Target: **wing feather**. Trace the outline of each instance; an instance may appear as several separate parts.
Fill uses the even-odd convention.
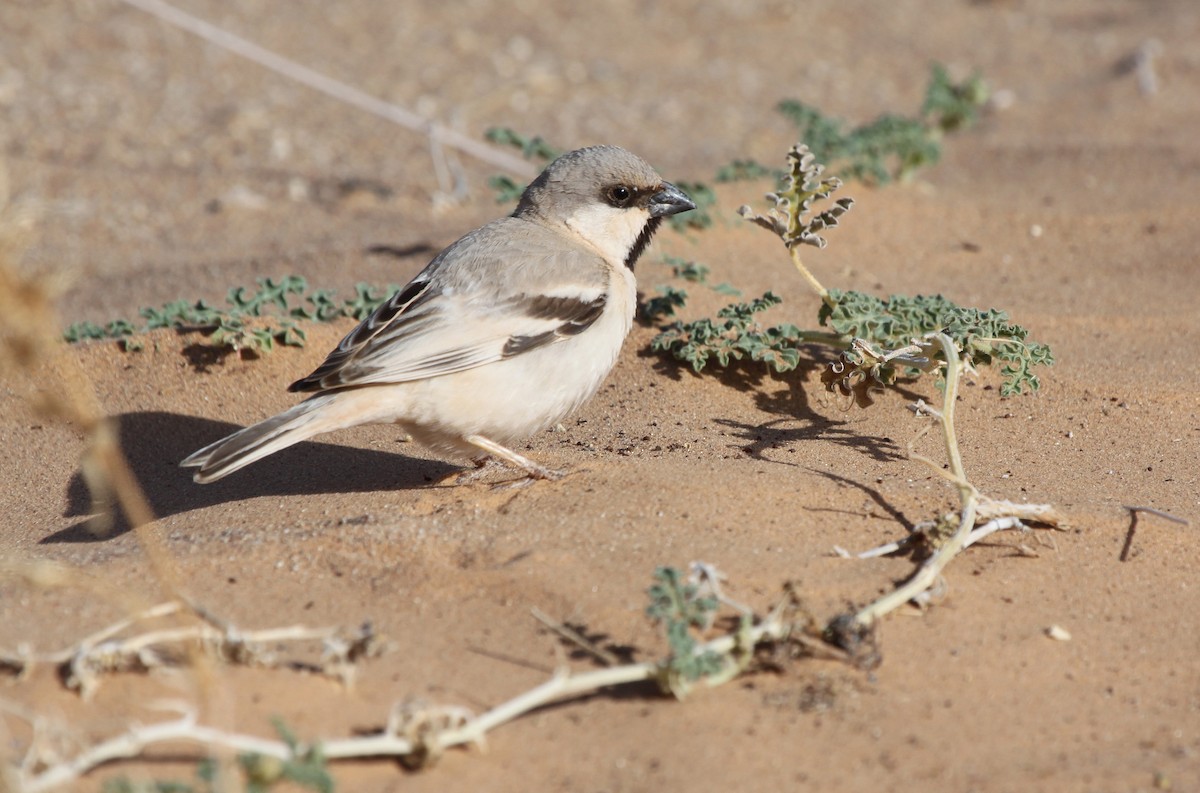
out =
[[[603,259],[591,250],[569,244],[558,232],[524,219],[509,217],[483,227],[448,247],[405,287],[390,298],[346,336],[313,373],[292,384],[290,391],[315,391],[375,383],[398,383],[449,374],[509,358],[583,332],[603,315],[611,274]]]

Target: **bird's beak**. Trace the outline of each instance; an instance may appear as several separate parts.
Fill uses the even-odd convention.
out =
[[[675,186],[669,183],[663,183],[662,188],[651,196],[648,206],[651,217],[665,217],[697,208],[695,204],[685,193]]]

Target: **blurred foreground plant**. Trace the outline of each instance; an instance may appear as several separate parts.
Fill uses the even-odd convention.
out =
[[[160,703],[160,709],[176,711],[178,717],[149,724],[135,724],[108,739],[90,745],[73,743],[71,752],[49,752],[41,745],[30,746],[26,756],[9,768],[20,790],[33,793],[69,784],[102,764],[143,756],[152,746],[188,744],[234,752],[248,790],[265,790],[282,781],[316,790],[332,790],[331,761],[392,756],[411,769],[433,765],[449,747],[483,744],[489,731],[551,703],[623,685],[655,681],[663,692],[681,699],[698,686],[713,687],[726,683],[751,667],[758,651],[787,648],[789,656],[814,655],[858,661],[820,638],[794,592],[786,586],[783,599],[762,618],[724,595],[721,588],[722,575],[712,565],[693,562],[687,573],[672,567],[658,567],[648,594],[647,616],[663,626],[669,651],[658,659],[574,672],[563,662],[550,679],[479,714],[458,706],[438,705],[411,699],[394,703],[382,729],[305,743],[276,720],[276,739],[229,731],[201,723],[193,706],[183,702]],[[215,790],[212,762],[201,761],[198,784],[156,781],[154,790],[204,791]],[[587,645],[590,640],[555,623],[548,624],[562,639],[586,646],[597,659],[607,657],[603,651]],[[714,627],[721,609],[736,612],[734,629],[723,631]],[[129,780],[117,780],[110,789],[115,792],[139,789]],[[305,629],[302,638],[317,635]]]

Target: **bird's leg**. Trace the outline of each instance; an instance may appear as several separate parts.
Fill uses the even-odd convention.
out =
[[[485,451],[492,457],[497,458],[516,468],[523,470],[527,475],[525,480],[520,480],[521,485],[530,483],[535,480],[557,480],[564,476],[565,472],[546,468],[515,452],[480,435],[465,436],[466,441]]]
[[[455,485],[464,485],[478,480],[486,476],[497,467],[504,466],[503,462],[488,454],[471,459],[474,468],[455,474],[450,474],[445,477],[446,481],[453,478]]]

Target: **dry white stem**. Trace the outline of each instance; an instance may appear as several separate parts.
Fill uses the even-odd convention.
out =
[[[45,660],[52,663],[59,663],[64,662],[86,650],[97,646],[133,625],[141,621],[164,617],[177,613],[181,610],[182,606],[178,601],[169,601],[151,607],[143,611],[118,620],[86,637],[72,647],[46,656]]]
[[[709,563],[698,561],[692,561],[689,566],[689,582],[697,587],[697,593],[699,597],[711,596],[716,598],[719,602],[738,612],[741,616],[752,616],[753,610],[747,606],[729,597],[724,593],[722,584],[728,580],[727,576],[714,565]],[[711,622],[703,628],[707,630],[711,628]],[[717,616],[714,611],[710,616],[710,620]]]
[[[946,595],[949,589],[949,586],[944,576],[939,575],[935,579],[933,583],[929,588],[913,597],[911,604],[921,611],[925,610],[930,606],[942,600]]]
[[[974,523],[973,503],[969,503],[964,510],[964,517],[950,541],[940,547],[917,571],[911,578],[899,587],[858,612],[855,616],[856,622],[867,627],[875,624],[882,617],[907,603],[916,599],[927,590],[934,586],[941,574],[942,569],[961,551],[970,526]]]
[[[154,744],[188,742],[212,748],[221,748],[238,752],[245,752],[285,760],[290,757],[291,751],[285,743],[236,733],[231,733],[197,724],[194,712],[184,706],[182,717],[178,720],[151,725],[136,725],[123,734],[83,750],[69,759],[59,760],[51,764],[42,760],[45,770],[31,775],[20,773],[19,790],[25,793],[38,793],[49,790],[79,778],[95,767],[116,760],[137,757]]]
[[[323,674],[336,679],[348,688],[353,687],[358,671],[358,661],[364,658],[378,656],[384,652],[385,644],[374,632],[372,625],[368,622],[363,624],[348,637],[341,631],[322,637],[323,649],[320,664],[320,668]]]
[[[170,601],[119,620],[90,635],[73,646],[56,652],[37,654],[25,646],[0,654],[0,661],[20,675],[27,675],[37,662],[66,667],[65,683],[86,699],[93,694],[103,673],[133,670],[144,671],[169,665],[174,655],[183,655],[188,646],[199,645],[211,655],[234,664],[272,667],[286,664],[269,647],[276,644],[319,641],[324,644],[319,670],[349,686],[353,682],[356,660],[379,653],[381,646],[369,623],[349,634],[337,627],[315,628],[301,625],[245,631],[201,609],[192,609],[205,623],[146,631],[125,637],[117,635],[141,621],[160,618],[179,613],[186,607],[178,601]]]
[[[160,0],[122,0],[127,4],[154,16],[164,22],[201,38],[209,43],[240,56],[289,79],[345,103],[428,137],[435,152],[439,146],[454,148],[468,155],[519,176],[532,178],[537,171],[529,162],[391,103],[381,100],[345,83],[341,82],[229,32],[204,20],[186,13]],[[439,164],[439,158],[435,155],[435,164]]]
[[[968,535],[963,545],[964,549],[990,535],[999,531],[1013,529],[1028,531],[1028,527],[1017,518],[1011,517],[996,518],[979,527],[972,530]]]
[[[1050,505],[1016,504],[1006,501],[996,501],[979,495],[980,501],[976,511],[976,521],[988,519],[992,515],[1001,515],[970,531],[963,545],[964,549],[998,531],[1015,529],[1024,532],[1030,529],[1021,519],[1031,520],[1048,525],[1059,526],[1058,519]],[[887,543],[855,554],[835,546],[835,550],[841,558],[866,559],[875,558],[900,551],[921,535],[922,531],[935,527],[936,522],[925,522],[917,525],[912,533],[904,539]],[[1036,552],[1019,546],[1026,555],[1037,556]]]
[[[24,722],[29,725],[30,732],[29,747],[15,768],[6,764],[0,765],[0,773],[7,773],[10,779],[18,774],[28,775],[38,768],[39,758],[46,757],[55,760],[63,755],[58,744],[62,742],[53,740],[63,735],[63,731],[50,729],[49,720],[17,703],[0,700],[0,713]],[[7,746],[14,747],[18,745],[7,729],[7,720],[0,719],[0,737]],[[5,792],[23,790],[12,782],[8,787],[0,787]]]
[[[1013,517],[1026,521],[1038,523],[1052,527],[1061,528],[1065,526],[1064,518],[1050,505],[1019,503],[1006,500],[999,500],[980,495],[977,511],[980,520],[988,520],[999,517]]]
[[[331,740],[320,743],[321,755],[329,760],[387,756],[424,762],[436,759],[445,749],[466,744],[482,745],[488,732],[552,702],[619,685],[650,680],[662,680],[667,667],[663,662],[652,661],[573,674],[561,666],[549,680],[477,716],[464,708],[407,702],[394,706],[382,733]],[[44,751],[16,770],[19,791],[39,793],[78,779],[100,764],[137,757],[154,745],[168,743],[189,743],[286,761],[309,753],[314,745],[299,745],[294,750],[282,741],[230,732],[198,724],[190,706],[175,704],[170,707],[183,715],[177,720],[151,725],[135,725],[122,734],[85,749],[67,759]],[[742,669],[757,643],[787,639],[792,627],[785,619],[786,603],[781,603],[763,621],[700,645],[698,652],[715,653],[730,660],[725,674],[702,679],[706,687],[720,685]],[[681,696],[683,689],[671,689]]]
[[[1135,513],[1139,512],[1154,515],[1179,524],[1187,526],[1191,525],[1189,520],[1158,509],[1144,506],[1127,506],[1123,507],[1131,512]]]
[[[1133,69],[1140,93],[1146,96],[1153,96],[1159,92],[1159,82],[1154,62],[1163,52],[1163,45],[1158,39],[1150,38],[1143,42],[1134,53],[1132,60]]]
[[[887,352],[881,356],[883,363],[898,361],[923,369],[930,368],[931,358],[920,354],[924,351],[925,345],[915,343]]]
[[[943,414],[939,410],[929,404],[925,403],[923,399],[919,399],[908,407],[918,416],[929,416],[941,420]],[[924,435],[932,425],[928,425],[918,436],[918,438]]]
[[[952,340],[942,332],[929,337],[941,345],[947,365],[943,405],[940,411],[919,400],[913,407],[915,414],[932,416],[941,428],[948,462],[948,470],[914,451],[914,443],[930,431],[927,426],[909,444],[909,457],[924,463],[959,490],[961,506],[958,515],[952,514],[946,517],[958,524],[952,533],[905,583],[857,613],[854,619],[861,625],[870,626],[885,615],[910,601],[924,607],[937,595],[935,589],[947,564],[970,545],[997,531],[1024,527],[1022,519],[1053,526],[1061,526],[1061,519],[1050,505],[1021,504],[984,497],[967,478],[962,462],[954,427],[954,411],[962,363]],[[896,551],[904,541],[865,552],[868,556]],[[976,527],[979,521],[986,521],[983,526]]]
[[[453,728],[427,738],[426,750],[436,753],[453,746],[480,743],[489,731],[552,702],[605,688],[637,682],[661,679],[664,667],[658,660],[573,674],[561,666],[549,680]],[[747,644],[751,647],[765,641],[777,641],[789,636],[790,627],[784,619],[784,610],[781,606],[744,634],[736,633],[719,637],[700,646],[697,651],[731,657],[739,647]],[[400,755],[410,753],[415,746],[386,733],[379,735],[328,742],[322,745],[323,754],[330,759],[376,755]],[[704,678],[705,685],[714,686],[725,681]],[[407,752],[400,751],[406,744],[410,747]]]
[[[923,461],[958,488],[961,504],[957,527],[948,539],[940,545],[906,582],[856,613],[854,619],[860,625],[870,627],[885,615],[920,596],[935,585],[946,565],[966,547],[966,542],[976,524],[979,493],[966,477],[958,447],[954,425],[954,413],[961,370],[958,352],[952,340],[945,334],[939,332],[928,337],[941,345],[946,363],[945,384],[941,414],[938,423],[941,427],[950,470],[945,471],[931,460],[913,454],[915,458]]]
[[[845,552],[845,558],[866,559],[875,558],[897,552],[911,542],[911,539],[915,534],[903,540],[892,542],[854,554]]]

